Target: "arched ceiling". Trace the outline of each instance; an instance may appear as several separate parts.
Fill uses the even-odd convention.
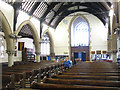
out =
[[[87,12],[96,16],[105,24],[106,20],[106,19],[108,16],[109,10],[107,9],[110,8],[111,4],[110,2],[39,2],[36,0],[28,0],[30,1],[26,0],[28,1],[17,2],[17,1],[13,3],[9,3],[15,8],[18,8],[24,11],[30,15],[31,16],[33,16],[37,18],[43,22],[55,28],[56,28],[60,21],[65,17],[70,14],[75,12],[82,11]],[[12,0],[8,0],[8,2],[10,1]],[[107,6],[108,8],[106,8]]]
[[[13,0],[4,0],[6,1],[14,7],[16,13],[15,17],[17,17],[18,13],[18,10],[21,10],[27,13],[31,16],[35,17],[40,20],[41,23],[45,23],[50,26],[54,28],[58,27],[57,26],[61,21],[65,17],[73,13],[81,11],[83,12],[87,12],[94,15],[100,19],[103,23],[104,24],[106,24],[107,21],[109,16],[108,16],[111,5],[111,3],[107,1],[108,2],[45,2],[41,1],[41,2],[38,0],[26,0],[28,1],[23,0],[20,2],[14,1],[16,2],[10,3],[12,2],[8,2]]]

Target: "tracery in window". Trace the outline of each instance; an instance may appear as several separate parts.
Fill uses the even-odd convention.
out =
[[[43,38],[42,36],[41,49],[41,55],[50,55],[50,40],[48,35],[46,34],[44,34]]]
[[[4,58],[5,50],[5,41],[3,36],[0,36],[0,58]]]
[[[76,18],[72,24],[71,31],[71,44],[72,48],[74,46],[89,46],[89,39],[90,37],[89,32],[89,28],[88,24],[85,19],[81,18],[83,17],[80,17]]]

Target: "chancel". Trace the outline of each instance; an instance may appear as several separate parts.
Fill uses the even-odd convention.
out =
[[[106,0],[72,0],[36,0],[0,0],[0,82],[0,90],[32,90],[55,89],[66,89],[97,90],[120,90],[120,14],[120,0]]]

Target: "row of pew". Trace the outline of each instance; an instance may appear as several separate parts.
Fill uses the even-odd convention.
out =
[[[120,90],[120,69],[117,63],[105,62],[80,62],[75,66],[74,66],[71,68],[64,70],[60,73],[53,75],[51,76],[53,77],[48,77],[46,76],[43,80],[43,82],[39,82],[33,81],[31,84],[31,88],[36,89],[41,89],[39,90],[46,89],[52,90],[55,89],[73,89],[90,90]]]
[[[28,81],[31,85],[31,82],[35,80],[35,78],[37,82],[41,82],[41,79],[45,77],[43,76],[49,76],[49,78],[51,74],[49,73],[57,74],[58,71],[57,70],[61,69],[61,71],[64,67],[63,63],[62,62],[48,61],[41,61],[40,63],[28,62],[17,62],[13,65],[15,66],[9,67],[6,66],[8,65],[2,65],[2,70],[0,70],[1,71],[2,71],[0,75],[0,77],[2,80],[2,86],[0,88],[3,90],[19,90],[21,88],[26,88],[26,84]],[[52,72],[49,72],[50,71]]]

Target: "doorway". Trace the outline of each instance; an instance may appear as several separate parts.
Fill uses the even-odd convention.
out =
[[[86,53],[84,52],[74,52],[74,60],[86,61]]]

